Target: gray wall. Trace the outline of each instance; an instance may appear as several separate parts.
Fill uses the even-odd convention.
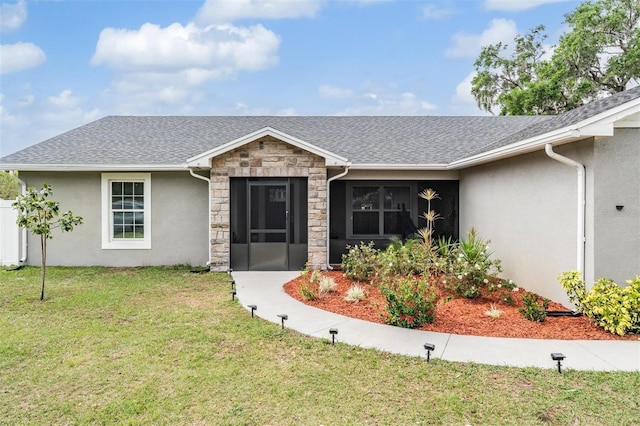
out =
[[[85,222],[68,234],[55,230],[53,239],[48,241],[47,265],[76,266],[137,266],[182,264],[203,265],[208,261],[208,196],[207,183],[190,176],[188,172],[152,172],[151,177],[152,205],[152,231],[151,250],[102,250],[101,245],[101,172],[21,172],[20,177],[29,186],[40,187],[44,181],[53,187],[53,200],[60,201],[62,211],[72,210],[74,214],[82,216]],[[41,260],[39,239],[29,233],[28,242],[28,264],[39,265]]]
[[[511,279],[524,288],[569,306],[566,294],[557,281],[557,275],[564,271],[575,270],[577,266],[577,173],[575,169],[551,159],[542,151],[532,153],[461,171],[460,188],[460,235],[464,236],[471,227],[475,227],[481,237],[491,240],[490,249],[503,263],[503,277]],[[593,142],[589,140],[561,147],[556,147],[555,151],[581,162],[587,166],[587,212],[592,204],[592,187],[593,176],[591,172]],[[588,213],[586,230],[588,242],[593,239],[593,216]],[[587,257],[594,251],[590,243],[587,248]],[[593,270],[587,269],[587,283]]]
[[[596,141],[594,151],[596,171],[595,190],[596,203],[595,208],[595,239],[596,243],[595,260],[595,278],[605,277],[615,280],[618,284],[625,285],[625,281],[640,275],[640,129],[616,129],[614,138],[608,138]],[[616,205],[624,206],[619,212]]]

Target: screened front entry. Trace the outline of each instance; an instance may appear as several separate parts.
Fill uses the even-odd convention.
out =
[[[303,178],[271,178],[267,179],[231,178],[230,182],[231,250],[231,267],[236,270],[297,270],[303,268],[307,260],[307,180]]]

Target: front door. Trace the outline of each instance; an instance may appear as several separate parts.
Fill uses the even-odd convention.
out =
[[[289,197],[287,182],[270,182],[249,182],[249,198],[248,202],[249,220],[249,270],[286,270],[288,266]]]
[[[307,258],[307,179],[298,178],[264,179],[232,178],[231,183],[231,268],[238,270],[296,270],[303,268]]]

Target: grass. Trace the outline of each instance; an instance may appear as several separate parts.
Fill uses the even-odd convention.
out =
[[[228,276],[220,274],[194,274],[182,268],[109,269],[105,268],[48,268],[45,302],[39,302],[39,268],[28,268],[18,271],[0,271],[0,424],[271,424],[275,425],[324,424],[606,424],[625,425],[640,424],[640,374],[566,371],[498,367],[398,356],[307,337],[256,318],[229,297]]]

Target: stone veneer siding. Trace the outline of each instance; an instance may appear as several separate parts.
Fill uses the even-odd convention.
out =
[[[271,137],[264,137],[241,147],[212,159],[210,197],[211,195],[211,270],[224,271],[230,266],[230,177],[306,177],[308,181],[308,264],[313,268],[321,268],[327,264],[326,230],[327,210],[326,190],[327,174],[324,158]]]

